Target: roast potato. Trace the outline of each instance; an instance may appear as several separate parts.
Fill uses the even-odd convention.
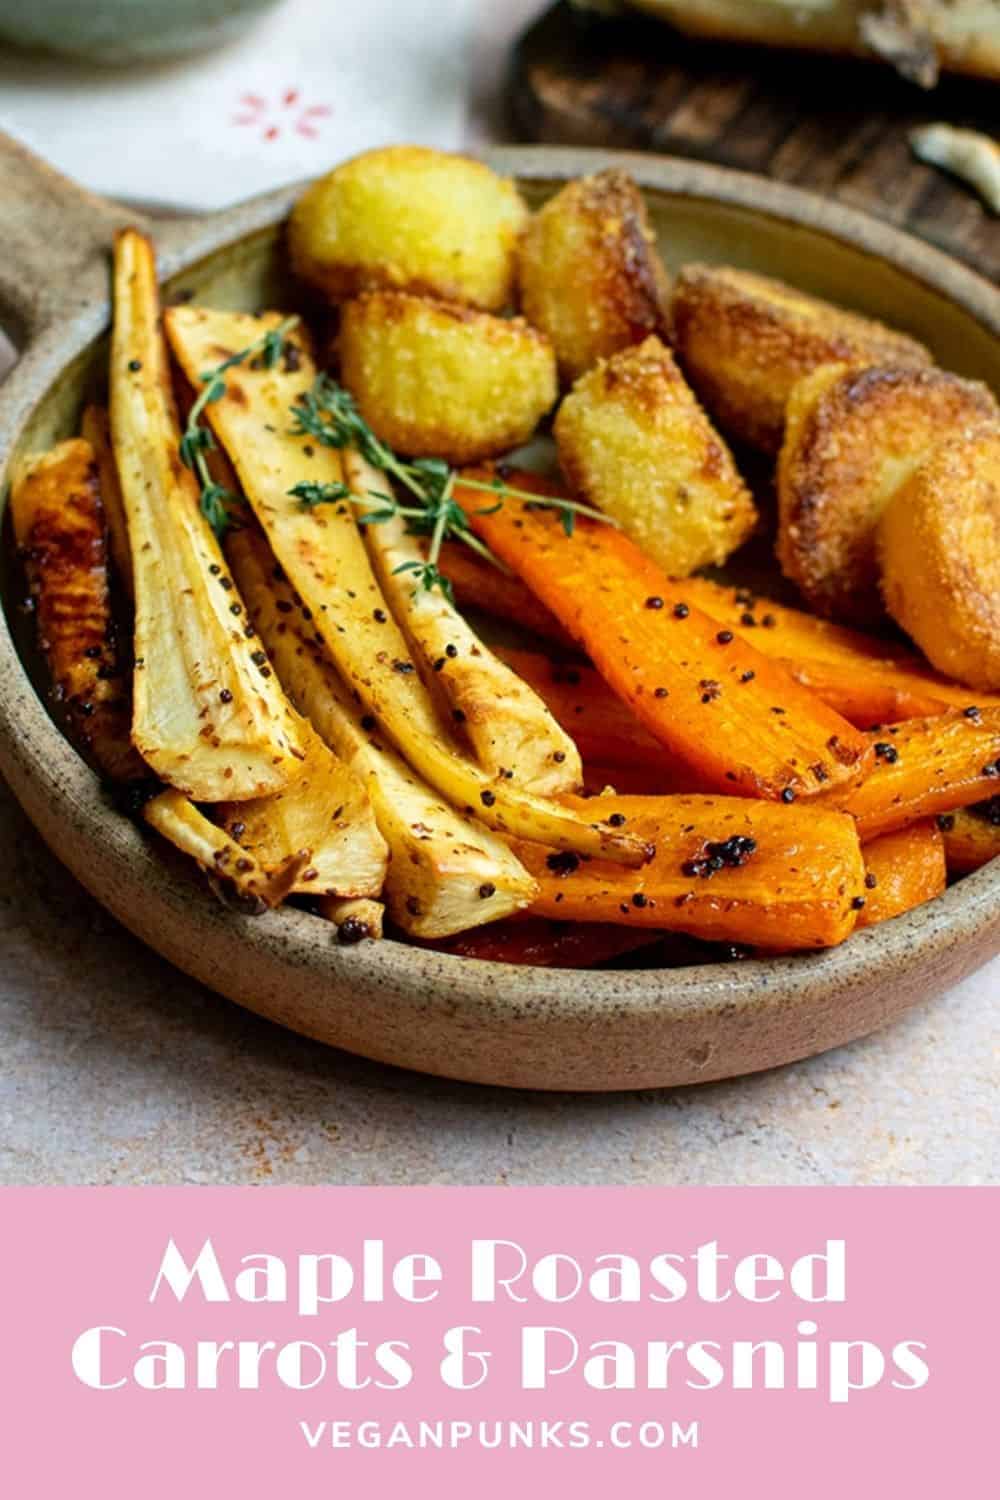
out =
[[[725,443],[716,433],[682,376],[668,348],[654,335],[640,345],[621,351],[580,378],[562,404],[554,424],[560,462],[570,485],[579,496],[616,520],[643,551],[673,576],[684,576],[703,566],[722,563],[749,535],[757,521],[754,504]]]
[[[394,291],[368,292],[344,305],[339,342],[342,379],[355,398],[366,421],[384,441],[409,456],[436,456],[458,465],[505,452],[528,439],[557,398],[556,364],[550,342],[521,318],[505,319],[461,306]]]
[[[938,669],[985,692],[1000,689],[1000,422],[957,434],[938,446],[898,492],[884,512],[877,532],[885,604],[893,618],[908,632]]]
[[[374,149],[343,163],[307,190],[291,213],[289,243],[294,270],[336,302],[377,286],[404,288],[495,310],[509,303],[514,282],[516,242],[528,212],[514,184],[473,159],[415,145]]]
[[[933,363],[929,351],[910,337],[765,276],[736,268],[691,264],[682,268],[676,279],[672,303],[674,343],[685,372],[710,412],[727,432],[769,453],[777,453],[782,442],[786,403],[794,383],[821,364],[836,361],[923,366]]]
[[[824,365],[794,387],[788,406],[786,434],[778,465],[779,526],[777,552],[783,571],[798,587],[815,612],[856,625],[870,625],[882,618],[875,540],[877,520],[893,496],[938,443],[1000,414],[994,399],[985,386],[939,370],[874,366],[866,368]]]
[[[569,384],[598,361],[652,333],[664,333],[668,323],[669,278],[655,245],[641,193],[627,173],[613,169],[570,182],[535,214],[522,235],[518,265],[521,306],[526,317],[552,339],[563,380]]]

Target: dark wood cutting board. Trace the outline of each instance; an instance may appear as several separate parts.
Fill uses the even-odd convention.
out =
[[[925,92],[882,64],[692,41],[665,24],[637,15],[609,19],[583,15],[561,0],[523,35],[513,53],[508,102],[518,138],[549,143],[651,149],[762,173],[861,208],[923,237],[970,264],[994,282],[1000,282],[1000,222],[964,184],[914,159],[906,136],[915,124],[939,119],[1000,135],[1000,85],[950,77]]]

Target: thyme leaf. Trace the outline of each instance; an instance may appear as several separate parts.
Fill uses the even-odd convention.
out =
[[[354,447],[368,463],[386,473],[407,495],[404,501],[394,494],[371,490],[360,496],[341,483],[323,485],[299,483],[289,493],[307,507],[348,501],[361,507],[380,502],[357,517],[359,526],[379,524],[398,517],[405,520],[408,533],[430,537],[426,563],[408,562],[395,571],[413,573],[417,593],[437,588],[454,604],[452,584],[439,570],[440,549],[445,539],[461,542],[504,572],[506,567],[472,531],[466,513],[454,498],[454,486],[459,479],[464,488],[494,495],[494,503],[475,512],[480,515],[496,514],[508,498],[522,500],[533,509],[557,510],[566,536],[573,536],[576,516],[581,514],[611,525],[617,524],[598,510],[567,498],[549,498],[508,484],[500,476],[487,482],[460,476],[445,460],[431,456],[404,461],[374,433],[361,414],[351,393],[323,372],[290,410],[294,420],[292,435],[307,435],[322,445],[338,450]]]
[[[245,348],[230,355],[214,368],[200,375],[202,387],[190,410],[186,427],[179,444],[179,454],[184,465],[194,472],[200,484],[199,509],[220,542],[229,530],[239,526],[240,496],[212,480],[206,454],[217,446],[210,428],[202,423],[202,417],[206,407],[221,399],[226,393],[225,373],[231,368],[259,358],[264,368],[273,369],[285,351],[287,334],[299,323],[298,315],[287,318]]]

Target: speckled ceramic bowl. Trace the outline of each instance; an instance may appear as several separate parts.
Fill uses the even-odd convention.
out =
[[[608,1090],[695,1082],[771,1067],[837,1045],[887,1023],[921,1000],[929,1000],[1000,950],[1000,860],[903,918],[860,932],[837,950],[810,956],[658,971],[573,973],[512,967],[436,954],[390,941],[340,949],[323,921],[288,909],[254,919],[233,916],[216,902],[197,873],[105,805],[95,778],[56,728],[15,649],[5,621],[0,627],[0,765],[25,808],[54,851],[115,916],[174,963],[233,1000],[302,1033],[373,1058],[458,1078],[538,1088]],[[904,327],[930,345],[944,364],[1000,388],[1000,292],[938,252],[862,215],[765,180],[665,158],[528,147],[494,153],[496,166],[517,176],[530,199],[538,201],[567,179],[613,163],[626,165],[644,187],[668,260],[724,260],[773,273]],[[28,342],[21,363],[0,391],[0,452],[6,464],[19,449],[40,447],[74,431],[84,392],[103,375],[109,317],[106,249],[123,212],[86,196],[0,137],[0,216],[4,224],[0,300]],[[216,217],[155,227],[164,279],[217,305],[251,308],[283,298],[281,226],[296,192],[289,189]]]
[[[0,39],[24,47],[71,55],[93,62],[118,66],[167,59],[205,50],[236,38],[256,16],[275,5],[280,0],[0,0]]]

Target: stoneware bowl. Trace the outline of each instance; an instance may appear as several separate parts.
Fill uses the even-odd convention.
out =
[[[205,50],[235,39],[258,15],[273,7],[279,0],[0,0],[0,39],[24,47],[65,54],[91,62],[115,66],[162,61]]]
[[[839,949],[816,955],[665,970],[571,972],[511,967],[431,953],[392,941],[339,948],[324,921],[293,909],[248,919],[223,910],[198,875],[106,804],[94,777],[54,724],[8,633],[17,600],[7,591],[7,618],[0,626],[0,767],[52,850],[119,920],[179,967],[238,1003],[318,1040],[410,1068],[494,1084],[555,1089],[606,1090],[689,1083],[767,1068],[846,1042],[891,1021],[917,1002],[930,1000],[1000,950],[1000,860],[913,913],[856,935]],[[569,178],[613,164],[628,166],[643,187],[669,262],[723,260],[766,271],[897,324],[927,342],[945,365],[1000,387],[1000,292],[940,253],[864,216],[769,181],[678,160],[543,148],[500,150],[491,157],[536,203]],[[42,447],[74,431],[82,399],[103,378],[108,324],[108,248],[114,228],[135,216],[86,195],[0,137],[0,220],[4,225],[0,306],[26,351],[0,392],[0,457]],[[283,299],[282,225],[297,190],[288,189],[211,218],[155,226],[164,282],[218,305],[251,309]]]

